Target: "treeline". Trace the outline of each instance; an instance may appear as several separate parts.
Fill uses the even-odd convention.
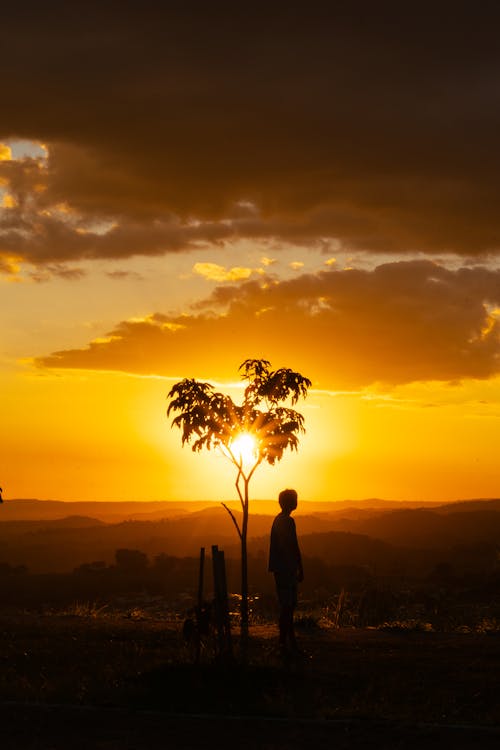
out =
[[[403,569],[410,575],[425,576],[438,563],[447,563],[458,571],[474,567],[481,571],[494,566],[500,547],[500,511],[497,507],[498,501],[477,502],[458,505],[430,510],[420,508],[391,510],[347,508],[332,512],[296,516],[296,522],[304,555],[321,558],[328,566],[367,566],[379,575]],[[137,549],[147,554],[153,568],[155,557],[165,553],[176,558],[196,557],[201,546],[209,549],[214,543],[226,551],[226,557],[239,559],[239,542],[227,513],[220,506],[161,520],[149,521],[131,521],[109,524],[87,517],[69,517],[57,520],[9,521],[3,514],[0,526],[0,559],[14,566],[26,565],[32,573],[69,573],[77,566],[100,560],[107,566],[116,565],[114,554],[117,549]],[[271,516],[253,514],[249,526],[249,551],[253,556],[267,556]]]
[[[125,595],[139,595],[160,596],[174,604],[178,600],[188,601],[196,595],[198,583],[199,557],[177,557],[164,553],[150,557],[142,550],[121,548],[115,551],[113,563],[99,560],[79,565],[70,573],[33,573],[25,566],[0,563],[0,584],[2,592],[2,604],[28,607],[65,605],[77,601],[93,601],[106,602]],[[351,590],[363,590],[374,578],[367,565],[329,565],[317,557],[304,557],[307,576],[302,586],[302,594],[307,598],[332,596],[347,586]],[[261,551],[249,556],[250,589],[253,596],[274,596],[274,579],[267,569],[267,556]],[[236,594],[240,587],[240,561],[234,557],[226,557],[228,590]],[[205,586],[207,599],[211,597],[211,560],[208,556],[206,565]]]
[[[0,583],[2,594],[2,604],[29,607],[66,605],[76,601],[100,601],[104,603],[120,595],[142,594],[156,595],[171,599],[182,593],[189,593],[195,589],[198,571],[198,560],[194,558],[178,558],[162,553],[151,559],[142,550],[121,548],[115,551],[114,562],[110,563],[100,560],[82,564],[69,573],[32,573],[27,566],[0,563]]]
[[[79,565],[70,573],[32,573],[26,566],[0,563],[1,605],[29,608],[66,606],[74,602],[96,602],[107,605],[121,597],[158,597],[171,609],[183,610],[195,599],[198,582],[199,557],[177,557],[163,552],[150,557],[140,549],[119,548],[115,551],[112,562],[97,560]],[[308,551],[304,556],[305,579],[301,587],[301,600],[320,603],[335,599],[343,591],[360,601],[383,590],[383,602],[421,600],[431,607],[435,601],[492,602],[500,598],[500,571],[494,548],[488,556],[473,549],[457,551],[456,563],[427,557],[425,561],[405,565],[402,558],[390,557],[377,564],[328,562]],[[250,593],[265,602],[274,599],[274,580],[267,570],[267,556],[261,548],[249,556]],[[237,557],[228,557],[226,561],[229,592],[238,593],[240,585],[240,565]],[[211,598],[211,562],[207,558],[205,597]],[[377,599],[379,611],[381,596],[379,592]]]

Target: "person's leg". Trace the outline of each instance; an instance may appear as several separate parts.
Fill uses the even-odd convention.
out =
[[[281,646],[288,646],[292,639],[293,635],[293,608],[288,604],[282,604],[280,611],[279,624],[279,642]]]
[[[297,583],[295,579],[292,582],[290,589],[290,602],[289,613],[288,632],[288,636],[289,646],[292,651],[297,651],[299,650],[296,639],[294,625],[294,616],[295,610],[297,606]]]
[[[276,586],[277,593],[280,606],[279,625],[279,641],[280,647],[293,650],[297,648],[294,630],[294,611],[297,604],[297,584],[294,576],[287,574],[275,574]]]
[[[290,609],[288,629],[288,636],[290,647],[293,651],[297,649],[297,644],[295,635],[294,624],[294,614],[295,606],[291,606]]]

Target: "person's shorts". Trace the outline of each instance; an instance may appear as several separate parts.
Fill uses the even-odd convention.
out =
[[[275,579],[277,595],[279,602],[282,607],[295,607],[297,604],[297,579],[295,574],[283,573],[274,573]]]

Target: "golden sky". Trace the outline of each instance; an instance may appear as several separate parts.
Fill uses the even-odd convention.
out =
[[[291,367],[313,380],[308,400],[300,405],[307,431],[299,450],[274,467],[260,468],[253,484],[253,497],[274,497],[284,485],[296,486],[302,499],[375,498],[427,500],[499,496],[500,358],[500,196],[498,7],[492,4],[420,4],[412,10],[400,2],[287,4],[286,12],[271,5],[123,3],[117,16],[107,4],[87,4],[83,16],[56,2],[23,15],[13,7],[3,12],[0,34],[2,113],[0,128],[0,380],[1,393],[0,480],[5,496],[76,500],[226,499],[234,497],[232,469],[221,456],[192,454],[166,420],[166,394],[180,377],[202,377],[239,399],[238,366],[245,358],[267,358],[274,367]]]

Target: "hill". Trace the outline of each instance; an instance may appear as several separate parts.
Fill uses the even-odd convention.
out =
[[[1,508],[0,521],[29,520],[56,520],[71,516],[85,516],[95,518],[108,523],[116,523],[127,520],[158,520],[180,516],[209,508],[220,508],[218,501],[188,501],[184,502],[172,501],[63,501],[32,499],[6,499]],[[300,501],[300,512],[306,515],[317,513],[353,512],[371,510],[385,511],[389,509],[443,506],[438,503],[424,502],[390,501],[374,498],[373,499],[333,501]],[[279,509],[277,500],[256,499],[252,501],[252,513],[259,515],[275,515]],[[226,503],[233,509],[239,510],[240,505],[238,500]]]
[[[397,560],[421,561],[425,552],[429,559],[444,560],[456,557],[456,548],[465,547],[474,550],[469,554],[481,557],[481,546],[489,550],[500,543],[500,512],[491,501],[471,501],[466,507],[460,506],[460,511],[448,507],[388,509],[365,507],[350,507],[311,513],[305,502],[295,517],[304,554],[326,560],[333,564],[388,564]],[[7,520],[2,510],[0,528],[0,561],[15,565],[25,565],[35,572],[64,572],[82,564],[100,560],[111,565],[116,550],[122,548],[143,550],[150,558],[160,554],[178,557],[197,557],[202,546],[209,550],[216,543],[231,557],[239,557],[239,544],[231,522],[225,510],[219,505],[194,504],[193,511],[187,512],[177,505],[171,516],[157,520],[121,520],[115,523],[106,522],[97,517],[75,515],[43,520]],[[250,516],[249,541],[251,552],[263,556],[267,554],[271,517],[263,513],[255,513]],[[78,504],[62,504],[49,511],[59,513]],[[99,503],[93,503],[91,510],[95,511]],[[162,512],[156,507],[152,512]]]
[[[207,501],[196,501],[183,503],[167,501],[129,501],[125,502],[89,501],[77,501],[73,502],[32,499],[13,499],[4,501],[1,510],[0,521],[31,520],[29,521],[62,519],[71,516],[85,516],[94,518],[107,523],[116,523],[127,520],[152,520],[187,514],[214,504]]]

